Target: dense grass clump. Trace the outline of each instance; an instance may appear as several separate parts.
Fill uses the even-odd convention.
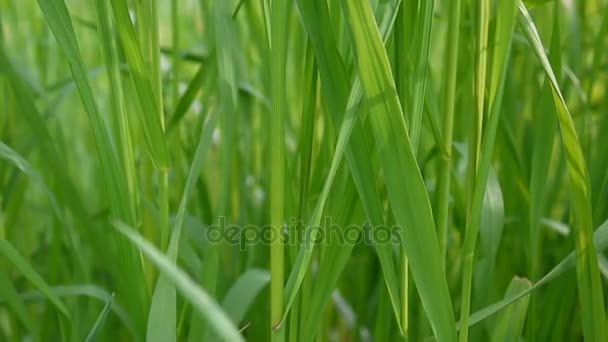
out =
[[[447,341],[608,341],[604,284],[608,278],[608,154],[608,2],[604,0],[255,0],[9,0],[0,2],[0,341]]]

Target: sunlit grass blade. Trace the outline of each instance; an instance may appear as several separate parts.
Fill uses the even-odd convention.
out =
[[[535,26],[524,4],[520,0],[519,5],[520,14],[519,23],[535,54],[540,62],[552,88],[553,97],[561,132],[562,140],[565,153],[572,197],[572,211],[575,245],[577,253],[577,270],[578,290],[581,308],[583,331],[586,340],[593,341],[605,340],[605,314],[602,287],[595,248],[592,240],[593,222],[591,197],[589,177],[583,154],[572,118],[558,83]]]
[[[285,252],[283,241],[283,227],[286,221],[285,216],[285,203],[286,199],[285,190],[286,159],[285,154],[285,124],[287,116],[286,91],[286,74],[287,32],[289,13],[291,1],[287,0],[272,0],[270,7],[270,17],[268,21],[270,29],[270,49],[269,53],[270,67],[269,71],[271,99],[270,134],[270,222],[273,239],[270,248],[271,282],[271,323],[273,327],[272,341],[283,341],[286,329],[279,326],[284,316],[284,298],[285,294],[284,265]]]
[[[472,314],[467,324],[471,326],[482,321],[507,307],[537,289],[551,282],[561,275],[568,271],[576,266],[577,260],[576,251],[572,251],[559,263],[529,288],[517,294],[511,296],[488,306]],[[595,247],[597,251],[602,251],[608,248],[608,221],[606,221],[594,232],[593,241]],[[462,325],[462,320],[456,324],[459,330]]]

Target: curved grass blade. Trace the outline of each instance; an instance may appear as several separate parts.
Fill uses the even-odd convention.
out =
[[[171,341],[176,339],[176,301],[175,286],[165,274],[161,274],[158,278],[152,298],[150,308],[147,326],[147,340],[152,341]],[[167,257],[175,264],[177,257],[180,238],[188,200],[194,188],[195,183],[199,176],[205,161],[208,148],[211,142],[213,130],[215,129],[218,115],[217,112],[213,112],[205,123],[201,133],[192,164],[190,168],[178,210],[175,220],[175,225],[171,236],[167,253]]]
[[[516,4],[511,1],[501,1],[498,6],[495,32],[493,42],[494,42],[487,107],[489,115],[483,134],[480,155],[474,157],[479,159],[479,164],[475,174],[473,192],[470,203],[467,207],[466,229],[463,246],[463,259],[462,288],[460,318],[463,323],[464,328],[460,330],[459,338],[461,342],[468,340],[468,322],[470,314],[471,294],[474,256],[476,243],[481,223],[481,212],[493,155],[501,109],[508,61],[510,56],[512,37],[514,30],[516,15]]]
[[[351,86],[344,63],[337,48],[334,37],[320,29],[324,27],[331,27],[331,22],[327,2],[320,0],[308,1],[298,0],[297,4],[311,44],[314,49],[320,77],[324,101],[335,127],[341,127],[345,113],[349,113],[348,108],[358,108],[362,95],[362,90],[359,81],[355,81]],[[375,226],[384,224],[383,209],[379,196],[374,185],[369,179],[375,179],[376,175],[368,160],[369,150],[368,144],[364,137],[363,127],[360,121],[355,121],[345,152],[347,161],[370,225]],[[377,244],[375,248],[381,265],[385,283],[399,329],[403,333],[400,321],[401,312],[398,279],[394,262],[392,248],[385,244]],[[385,41],[389,36],[395,21],[397,11],[395,10],[383,19],[381,29]],[[398,0],[393,9],[397,9],[400,3]]]
[[[63,218],[62,212],[56,199],[52,192],[48,188],[45,184],[40,175],[32,168],[30,164],[15,151],[0,141],[0,158],[7,160],[13,164],[17,168],[31,178],[44,191],[48,198],[54,213],[58,218]]]
[[[92,342],[96,341],[99,334],[105,322],[110,311],[114,296],[114,294],[112,294],[106,303],[94,325],[85,339],[85,342]]]
[[[227,341],[244,342],[243,338],[236,327],[222,310],[220,306],[184,272],[176,266],[174,262],[164,255],[155,247],[135,231],[123,223],[115,220],[114,227],[122,234],[157,266],[162,274],[165,274],[174,284],[181,293],[204,318],[209,321],[210,325],[218,337]]]
[[[229,289],[222,302],[222,307],[228,316],[236,323],[240,322],[245,316],[250,306],[259,293],[267,286],[270,280],[270,274],[264,270],[254,268],[248,270],[243,274],[239,278]]]
[[[44,280],[19,253],[7,240],[0,240],[0,254],[6,258],[19,270],[21,274],[33,284],[57,309],[61,313],[67,318],[70,319],[70,315],[65,305],[52,291],[48,284]]]
[[[567,167],[572,196],[572,209],[574,237],[577,254],[577,277],[579,297],[581,308],[583,331],[586,341],[602,341],[606,339],[604,324],[605,320],[604,301],[597,257],[592,239],[593,218],[589,177],[583,154],[572,118],[560,89],[559,84],[544,50],[540,37],[524,3],[520,0],[519,5],[520,15],[519,24],[539,61],[551,85],[554,102],[557,113],[567,163]]]
[[[170,168],[170,162],[162,125],[162,108],[158,107],[160,103],[159,98],[163,95],[156,92],[156,87],[142,55],[142,51],[134,29],[131,22],[127,5],[127,1],[121,0],[112,0],[111,2],[117,29],[125,54],[126,59],[130,69],[130,73],[139,103],[141,107],[141,120],[148,151],[156,168],[162,170]]]
[[[388,195],[397,224],[402,228],[402,240],[421,299],[436,338],[442,341],[456,341],[451,300],[442,266],[440,251],[428,194],[412,149],[391,73],[387,56],[370,5],[367,1],[342,1],[343,12],[349,27],[357,58],[357,68],[365,95],[369,116],[376,140],[376,147],[380,154],[387,185]]]
[[[101,288],[91,284],[83,284],[85,285],[51,286],[51,290],[58,298],[67,297],[67,298],[81,296],[89,297],[104,302],[104,303],[108,301],[112,295]],[[127,329],[135,341],[139,340],[136,335],[134,326],[132,321],[127,314],[127,313],[117,302],[112,302],[111,308]],[[20,294],[24,301],[40,300],[47,299],[44,295],[36,291],[30,291]]]
[[[531,287],[515,295],[510,296],[500,301],[486,307],[470,315],[469,323],[469,327],[480,322],[507,307],[525,296],[531,292],[547,284],[574,267],[575,267],[577,262],[576,251],[572,251],[569,255],[564,258],[560,263],[553,268]],[[593,233],[593,242],[597,251],[600,252],[608,248],[608,221],[606,221]],[[457,329],[460,329],[462,322],[457,322]]]

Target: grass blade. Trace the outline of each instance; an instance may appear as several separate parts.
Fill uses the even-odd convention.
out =
[[[528,307],[529,295],[528,295],[501,313],[496,322],[492,337],[492,341],[511,342],[515,342],[519,341],[524,325],[526,319],[526,315]],[[505,294],[505,298],[506,298],[531,288],[531,283],[526,279],[519,278],[515,277],[511,282]]]
[[[152,341],[166,341],[175,340],[177,335],[176,330],[176,300],[175,287],[173,283],[166,274],[162,274],[157,281],[151,302],[148,320],[147,331],[147,340]],[[213,132],[216,126],[217,115],[214,111],[206,121],[201,131],[199,142],[197,146],[192,164],[190,168],[178,210],[175,220],[175,225],[171,236],[167,253],[167,257],[175,264],[177,258],[180,238],[188,200],[194,188],[195,183],[203,167],[206,156],[206,152],[209,148]]]
[[[356,53],[358,71],[370,113],[369,116],[386,177],[388,194],[396,221],[402,230],[402,239],[419,293],[436,338],[443,341],[455,341],[456,337],[453,327],[454,320],[452,306],[445,276],[442,271],[440,251],[427,192],[411,146],[389,66],[388,59],[369,4],[365,2],[342,1],[343,10],[351,33]],[[409,189],[404,193],[403,188]]]
[[[583,154],[569,109],[561,92],[559,85],[534,24],[524,4],[520,0],[519,5],[520,14],[519,23],[535,54],[540,62],[552,88],[552,93],[560,127],[563,144],[566,156],[567,166],[572,196],[572,210],[575,246],[577,253],[577,274],[579,298],[581,305],[584,338],[589,341],[599,341],[605,339],[605,331],[603,322],[605,321],[604,302],[597,258],[592,238],[593,219],[589,177]]]
[[[136,232],[131,228],[120,222],[115,222],[113,226],[143,252],[159,269],[164,274],[170,279],[181,293],[203,317],[209,321],[210,325],[219,338],[229,341],[245,341],[238,330],[222,310],[219,305],[186,274],[174,264],[174,262],[164,255],[155,247],[144,239]]]
[[[26,279],[30,282],[54,305],[57,310],[67,318],[70,319],[70,315],[64,303],[54,294],[49,286],[39,274],[34,270],[23,256],[6,240],[0,240],[0,253],[14,265]]]
[[[92,342],[96,341],[99,334],[105,322],[110,311],[114,295],[112,294],[106,303],[99,316],[86,338],[85,337],[85,342]]]

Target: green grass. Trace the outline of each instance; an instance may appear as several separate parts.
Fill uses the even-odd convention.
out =
[[[606,1],[379,0],[143,1],[10,0],[0,2],[0,341],[404,341],[605,341],[605,283],[608,279],[605,250],[608,245],[608,63],[608,5]]]

